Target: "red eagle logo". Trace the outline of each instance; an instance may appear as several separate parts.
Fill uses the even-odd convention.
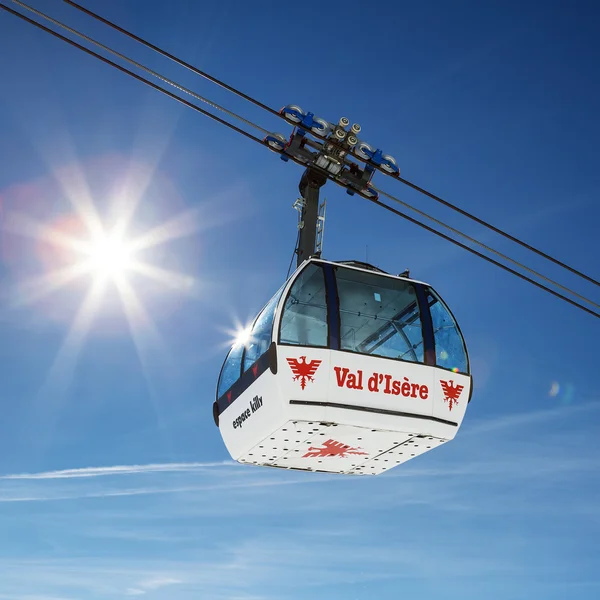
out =
[[[320,360],[312,360],[307,363],[305,356],[301,356],[299,360],[294,358],[287,358],[287,361],[294,375],[293,381],[300,380],[301,387],[304,391],[307,381],[314,381],[314,376],[318,368],[322,361]]]
[[[444,401],[449,402],[449,410],[451,411],[454,404],[459,404],[458,399],[463,391],[464,387],[463,385],[454,385],[453,380],[447,381],[439,380],[444,394]]]
[[[322,448],[309,447],[308,451],[302,458],[333,457],[331,456],[345,457],[352,455],[369,455],[359,448],[354,448],[329,438],[329,440],[325,441]]]

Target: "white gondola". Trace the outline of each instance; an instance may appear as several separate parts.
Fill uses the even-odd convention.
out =
[[[255,319],[247,341],[234,344],[221,369],[213,415],[232,458],[245,464],[344,474],[379,474],[454,438],[461,424],[471,395],[472,384],[466,347],[457,323],[441,299],[429,285],[401,276],[393,276],[361,263],[338,263],[312,258],[301,265]]]

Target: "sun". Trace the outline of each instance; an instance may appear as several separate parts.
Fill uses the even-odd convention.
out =
[[[112,299],[104,301],[111,286],[116,293],[144,372],[147,378],[152,370],[148,362],[150,355],[157,352],[162,361],[167,351],[150,312],[146,307],[141,292],[150,293],[149,285],[138,286],[142,279],[151,280],[158,290],[195,297],[203,283],[191,275],[171,270],[150,261],[147,251],[181,238],[193,236],[204,226],[200,219],[202,207],[194,206],[134,235],[130,233],[132,229],[139,231],[139,224],[132,228],[132,220],[141,195],[124,195],[105,221],[98,211],[82,176],[70,186],[64,185],[63,190],[73,210],[45,222],[36,220],[23,213],[12,211],[6,227],[14,234],[27,237],[35,240],[34,250],[44,268],[41,274],[20,282],[14,289],[13,304],[14,308],[24,308],[47,298],[79,281],[89,280],[89,285],[78,306],[73,309],[71,322],[51,367],[44,388],[52,391],[63,390],[72,376],[83,346],[99,315],[106,309],[111,312],[116,307]],[[143,190],[148,186],[140,184],[136,186]],[[81,290],[81,285],[74,285],[73,289]]]
[[[251,329],[248,325],[248,327],[238,329],[235,333],[235,338],[234,345],[244,345],[248,344],[251,340],[252,336],[251,335]]]
[[[123,235],[113,231],[99,234],[85,246],[84,253],[89,259],[88,264],[89,272],[98,277],[113,279],[124,276],[128,272],[135,266],[134,255],[134,246],[132,242],[126,239]]]

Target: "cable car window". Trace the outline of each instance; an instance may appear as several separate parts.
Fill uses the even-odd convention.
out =
[[[238,343],[232,347],[228,355],[222,368],[217,388],[217,397],[219,398],[240,378],[241,372],[242,353],[244,348],[244,344]]]
[[[272,330],[275,311],[283,289],[283,286],[272,298],[255,321],[250,334],[249,339],[246,343],[246,351],[244,355],[244,365],[243,372],[247,371],[268,349],[270,345],[272,337]]]
[[[280,343],[284,344],[323,347],[328,347],[327,309],[324,274],[321,266],[310,263],[300,274],[294,283],[286,300],[281,321],[280,336]]]
[[[469,370],[468,359],[466,349],[463,338],[452,315],[441,299],[431,290],[429,290],[427,299],[430,309],[434,332],[436,353],[436,365],[445,368],[458,372],[468,374]]]
[[[350,269],[336,268],[336,274],[340,311],[341,339],[341,349],[366,354],[415,362],[424,362],[424,349],[422,327],[415,289],[410,283],[397,279]]]

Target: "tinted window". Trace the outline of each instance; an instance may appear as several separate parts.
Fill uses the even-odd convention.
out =
[[[280,343],[287,344],[327,347],[328,342],[327,312],[324,275],[322,267],[311,263],[302,271],[294,283],[286,300],[280,328]]]
[[[381,275],[337,267],[336,274],[340,307],[341,341],[341,349],[371,355],[423,363],[424,357],[423,338],[419,310],[415,290],[410,283]]]
[[[242,352],[244,348],[243,344],[236,344],[230,351],[222,368],[217,388],[217,397],[221,397],[239,378],[241,374],[241,368]]]
[[[442,367],[458,372],[468,374],[468,360],[464,341],[459,331],[455,321],[448,309],[438,296],[437,297],[431,289],[428,293],[428,303],[430,307],[435,340],[436,356],[436,365]]]
[[[246,342],[246,352],[244,356],[244,372],[250,368],[255,361],[267,351],[271,343],[273,322],[275,311],[283,289],[280,289],[263,310],[255,322],[250,335],[248,342]]]

